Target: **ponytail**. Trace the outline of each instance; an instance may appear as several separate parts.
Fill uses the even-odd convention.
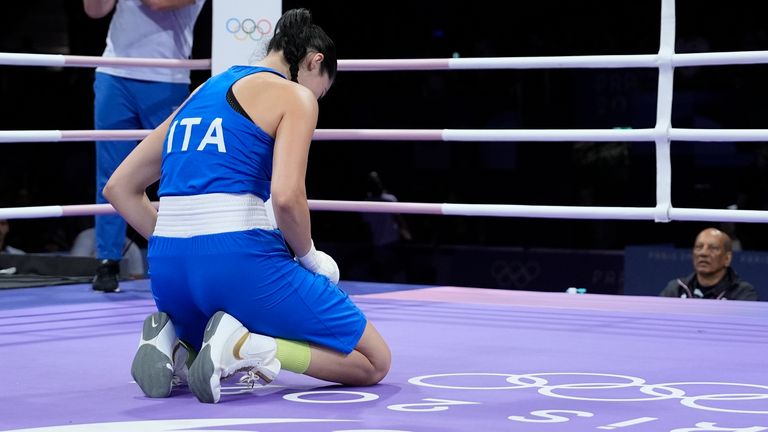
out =
[[[289,10],[283,14],[276,24],[274,36],[269,43],[267,52],[281,51],[289,66],[290,76],[291,81],[297,82],[300,63],[310,50],[324,54],[324,59],[321,64],[321,72],[327,72],[332,81],[335,77],[337,70],[337,60],[335,46],[333,42],[321,28],[313,23],[311,14],[309,10],[301,8]]]

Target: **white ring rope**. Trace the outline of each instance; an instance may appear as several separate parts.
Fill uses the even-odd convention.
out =
[[[632,142],[655,141],[660,132],[654,128],[644,129],[570,129],[556,130],[548,129],[425,129],[317,129],[312,139],[318,141],[352,141],[357,140],[380,141],[455,141],[496,142],[545,141],[556,142],[567,141]],[[142,140],[151,130],[49,130],[47,131],[0,131],[0,143],[35,142],[60,142],[106,140],[114,141],[131,140]],[[672,141],[731,142],[745,142],[768,141],[768,129],[697,129],[669,128],[666,132],[662,130],[660,138]]]
[[[0,52],[0,65],[27,66],[76,67],[93,67],[106,66],[129,67],[156,67],[177,68],[193,70],[211,70],[211,59],[190,60],[147,58],[131,58],[69,55],[51,54],[29,54]]]
[[[658,208],[652,207],[605,207],[475,204],[349,201],[325,200],[309,200],[309,208],[314,211],[327,211],[416,214],[463,216],[503,217],[565,219],[618,220],[656,220]],[[87,204],[85,205],[63,205],[28,207],[0,208],[0,219],[24,219],[117,214],[116,210],[109,204]],[[669,208],[666,216],[669,220],[690,221],[710,221],[764,223],[768,221],[768,211],[682,208]],[[157,207],[158,202],[152,203]]]
[[[338,61],[338,71],[402,71],[425,70],[471,70],[494,69],[551,69],[574,68],[658,68],[662,56],[655,54],[637,54],[631,55],[544,56],[533,57],[457,58],[409,59],[343,59]],[[0,52],[0,65],[17,66],[86,67],[112,66],[127,67],[157,67],[178,68],[194,70],[209,70],[211,66],[211,59],[182,60],[147,58],[129,58],[48,54],[31,54]],[[685,67],[768,63],[768,51],[737,51],[731,52],[689,53],[672,54],[670,61],[671,67]]]
[[[660,46],[658,55],[620,55],[427,59],[366,60],[339,60],[339,71],[395,71],[418,70],[486,69],[587,68],[659,68],[659,75],[656,124],[654,128],[627,130],[584,129],[554,130],[469,130],[462,129],[358,130],[328,129],[315,131],[314,140],[489,141],[641,141],[656,142],[656,207],[596,207],[414,203],[383,203],[310,200],[310,208],[316,210],[430,214],[478,216],[590,219],[654,220],[661,223],[675,220],[737,222],[768,222],[768,211],[673,208],[671,202],[671,168],[670,147],[672,141],[768,141],[768,129],[680,129],[671,127],[674,68],[679,67],[768,63],[768,51],[754,51],[675,54],[675,0],[662,0]],[[59,55],[0,53],[0,65],[76,67],[115,66],[156,66],[192,69],[210,69],[212,60],[181,60],[95,57]],[[145,130],[50,131],[0,131],[0,142],[41,142],[107,140],[140,140],[150,132]],[[0,209],[0,219],[72,216],[115,213],[109,204],[94,205],[27,207]]]

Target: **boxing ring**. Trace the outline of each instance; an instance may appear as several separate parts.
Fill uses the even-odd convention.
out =
[[[200,404],[186,388],[176,388],[169,399],[147,399],[131,380],[130,367],[143,319],[155,309],[148,280],[121,282],[121,294],[94,293],[88,284],[7,290],[0,294],[0,376],[6,390],[0,397],[0,431],[272,431],[361,432],[503,430],[526,431],[731,431],[756,432],[768,430],[768,304],[761,302],[683,301],[679,299],[496,290],[465,287],[403,285],[346,281],[340,282],[388,341],[393,351],[393,369],[380,385],[369,387],[342,387],[284,371],[270,386],[249,388],[228,380],[220,404]],[[767,51],[676,54],[674,0],[662,1],[660,50],[653,55],[387,60],[339,60],[340,72],[478,69],[613,68],[657,68],[659,72],[656,127],[631,130],[351,130],[325,129],[316,131],[315,140],[461,141],[474,142],[529,141],[653,141],[656,149],[656,205],[652,207],[594,207],[402,202],[398,203],[310,200],[311,211],[372,212],[465,216],[673,221],[768,222],[766,211],[672,207],[670,147],[674,141],[768,141],[768,130],[684,129],[671,127],[673,76],[675,67],[768,63]],[[109,64],[209,69],[207,60],[181,61],[0,53],[1,65],[88,67]],[[142,139],[149,131],[0,131],[0,143]],[[114,213],[110,205],[83,204],[1,208],[0,219],[71,217]]]

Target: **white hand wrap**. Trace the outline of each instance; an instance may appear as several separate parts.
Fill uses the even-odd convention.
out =
[[[309,252],[304,256],[298,258],[299,263],[305,268],[315,273],[327,276],[333,283],[338,283],[340,276],[340,272],[337,263],[327,254],[321,251],[316,250],[313,241]]]

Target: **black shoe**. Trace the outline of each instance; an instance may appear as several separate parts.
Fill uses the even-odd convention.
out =
[[[103,259],[98,267],[92,285],[93,290],[105,292],[119,292],[120,290],[118,285],[119,265],[119,261]]]

